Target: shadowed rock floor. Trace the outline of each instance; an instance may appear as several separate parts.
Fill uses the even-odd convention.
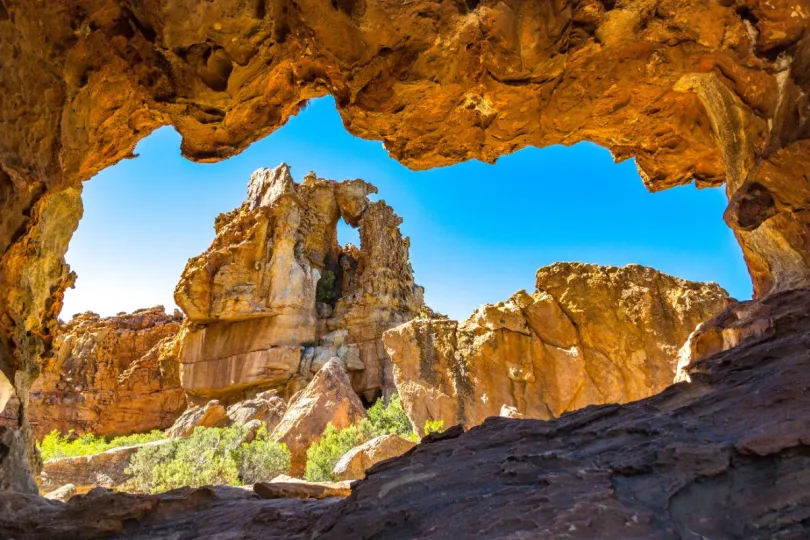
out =
[[[647,539],[752,538],[805,539],[810,533],[810,319],[810,291],[803,288],[762,299],[755,323],[762,330],[735,348],[707,358],[688,369],[693,383],[675,385],[657,396],[627,405],[590,407],[550,422],[493,418],[465,433],[454,429],[399,458],[376,465],[347,499],[328,499],[321,501],[261,500],[240,489],[183,490],[159,496],[91,495],[63,504],[22,495],[0,494],[0,538],[97,538],[113,532],[120,538],[253,538],[643,538]]]

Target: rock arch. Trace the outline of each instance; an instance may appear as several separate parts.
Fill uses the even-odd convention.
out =
[[[173,124],[183,136],[183,155],[198,161],[223,160],[276,129],[311,98],[332,93],[348,130],[361,137],[382,140],[392,156],[411,168],[427,168],[475,158],[490,162],[521,147],[593,141],[610,149],[617,159],[635,157],[646,186],[655,191],[691,181],[705,186],[726,183],[730,203],[725,218],[741,243],[758,296],[810,283],[810,223],[807,163],[810,153],[810,45],[808,0],[723,0],[716,2],[665,0],[537,0],[321,2],[317,0],[230,0],[202,3],[191,0],[152,0],[135,5],[115,0],[35,2],[0,0],[0,369],[23,396],[37,373],[37,358],[50,353],[53,321],[72,276],[62,257],[81,214],[80,184],[101,169],[130,156],[138,140],[159,126]],[[22,486],[14,450],[0,458],[0,488]]]

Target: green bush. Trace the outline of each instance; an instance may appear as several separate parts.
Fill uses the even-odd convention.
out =
[[[37,445],[43,460],[47,461],[60,458],[90,455],[121,447],[137,445],[164,439],[167,437],[163,432],[155,430],[148,433],[116,437],[108,441],[105,437],[97,436],[90,434],[85,434],[72,440],[73,429],[65,437],[55,430],[46,436]]]
[[[132,476],[129,488],[136,491],[156,493],[185,486],[196,487],[219,484],[240,485],[269,480],[280,474],[288,473],[290,466],[290,453],[286,446],[269,440],[265,429],[260,430],[255,440],[249,443],[241,442],[248,430],[243,427],[217,428],[207,428],[197,427],[188,439],[173,440],[161,445],[142,448],[133,457],[126,472]]]
[[[393,434],[415,441],[418,439],[402,406],[398,395],[393,395],[386,406],[384,399],[378,399],[372,407],[367,410],[368,417],[364,419],[356,426],[351,426],[339,431],[330,423],[319,441],[311,445],[307,452],[307,461],[305,479],[315,482],[320,481],[334,481],[338,479],[332,475],[333,469],[342,456],[351,449],[377,436]]]
[[[425,435],[433,433],[439,433],[443,431],[444,421],[440,419],[441,420],[425,420],[425,422],[423,430]]]
[[[269,481],[280,474],[288,474],[291,464],[291,455],[286,445],[273,442],[269,439],[269,435],[264,425],[258,433],[255,440],[250,443],[242,443],[233,456],[238,465],[240,481],[244,484],[253,484],[259,482]]]
[[[333,481],[338,479],[332,475],[333,468],[344,454],[356,446],[364,442],[364,437],[356,426],[351,426],[338,431],[330,422],[320,440],[310,446],[307,451],[307,459],[305,475],[306,480],[314,482]]]
[[[395,394],[389,400],[388,405],[385,404],[383,399],[378,399],[372,407],[367,410],[368,417],[359,424],[360,431],[366,441],[381,435],[395,434],[408,439],[414,439],[416,435],[413,431],[412,426],[401,404],[399,395]]]

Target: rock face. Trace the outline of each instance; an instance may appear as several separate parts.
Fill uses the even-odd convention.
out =
[[[112,494],[97,490],[63,505],[21,493],[0,493],[0,536],[12,538],[92,538],[114,534],[130,539],[161,539],[224,536],[249,539],[438,538],[498,537],[610,539],[689,538],[804,538],[807,532],[807,509],[810,504],[810,459],[807,454],[810,372],[807,367],[810,289],[783,292],[745,305],[758,313],[746,338],[737,347],[700,359],[686,369],[693,382],[674,385],[658,395],[629,404],[588,407],[551,421],[494,418],[463,434],[456,430],[428,439],[406,455],[371,468],[366,479],[353,484],[350,498],[314,501],[247,500],[243,490],[179,490],[163,495]],[[464,515],[464,519],[448,520],[447,515]]]
[[[285,401],[271,391],[259,394],[255,398],[236,403],[227,408],[226,413],[230,421],[234,424],[241,426],[253,421],[257,420],[263,423],[269,431],[272,431],[281,420],[286,412],[287,408]]]
[[[164,444],[169,441],[158,441],[139,445],[117,448],[91,455],[55,459],[45,462],[40,477],[40,486],[42,491],[51,491],[67,484],[73,484],[76,491],[85,492],[92,488],[98,487],[109,488],[117,487],[125,483],[130,478],[125,472],[134,454],[143,447]]]
[[[291,475],[302,476],[306,465],[306,451],[310,445],[318,441],[329,423],[339,430],[358,423],[367,415],[359,398],[352,389],[351,384],[342,362],[334,358],[328,362],[318,372],[308,386],[289,403],[287,412],[270,436],[273,440],[286,444],[291,453]]]
[[[392,434],[376,437],[354,448],[345,454],[338,462],[332,473],[340,480],[356,480],[364,478],[366,470],[379,462],[400,456],[414,447],[417,443]]]
[[[810,284],[810,199],[805,174],[810,149],[808,7],[805,0],[707,2],[700,0],[543,2],[519,0],[376,2],[173,2],[127,3],[111,0],[32,2],[3,0],[0,10],[0,111],[0,321],[0,369],[21,398],[19,418],[27,417],[27,395],[42,359],[50,356],[64,291],[74,279],[63,258],[82,213],[80,182],[133,153],[137,141],[161,125],[173,124],[183,136],[182,154],[199,162],[225,159],[281,126],[311,98],[332,94],[345,125],[356,136],[383,141],[391,156],[416,169],[477,158],[488,162],[520,148],[590,140],[609,148],[619,160],[635,156],[644,182],[653,191],[694,181],[700,186],[725,184],[730,203],[724,217],[740,242],[759,296]],[[23,439],[32,442],[22,421]]]
[[[240,208],[216,218],[216,238],[205,253],[189,261],[174,296],[188,317],[180,352],[180,379],[192,403],[216,399],[228,404],[269,388],[279,389],[288,397],[305,384],[330,358],[339,357],[352,372],[352,381],[357,392],[371,401],[394,390],[390,362],[381,343],[382,332],[415,316],[423,308],[422,289],[415,285],[408,257],[409,241],[398,232],[401,221],[384,202],[370,202],[366,196],[378,190],[362,180],[338,182],[309,175],[301,185],[294,183],[288,166],[283,164],[274,170],[262,169],[252,175],[248,188],[248,199]],[[337,245],[337,224],[340,218],[360,229],[361,247]]]
[[[193,406],[186,409],[183,413],[167,431],[166,434],[173,438],[186,438],[190,436],[197,427],[211,428],[214,427],[223,427],[230,423],[227,414],[225,407],[216,400],[212,400],[203,406]]]
[[[183,391],[179,384],[176,356],[172,354],[172,340],[179,330],[182,320],[181,314],[167,315],[161,306],[103,319],[92,313],[78,315],[61,329],[55,341],[55,355],[42,366],[42,373],[30,393],[29,418],[38,439],[53,430],[65,433],[72,429],[79,433],[115,436],[166,428],[170,426],[186,407]]]
[[[481,306],[466,322],[418,319],[387,332],[383,338],[393,361],[396,382],[405,410],[420,435],[426,420],[443,420],[445,428],[456,424],[479,425],[487,417],[500,415],[503,406],[514,408],[514,412],[529,418],[550,419],[591,404],[630,402],[658,393],[674,381],[678,349],[699,323],[715,315],[729,303],[728,294],[717,285],[690,282],[636,265],[619,268],[576,263],[560,263],[537,270],[537,289],[531,296],[522,290],[501,304]]]

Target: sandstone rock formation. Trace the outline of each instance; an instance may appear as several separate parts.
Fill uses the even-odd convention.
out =
[[[273,440],[287,445],[291,453],[291,475],[302,476],[306,465],[306,451],[310,445],[318,441],[329,423],[339,430],[358,423],[367,416],[360,400],[353,390],[344,366],[338,359],[332,359],[321,368],[307,387],[290,402],[286,414],[270,436]]]
[[[223,427],[230,423],[226,409],[218,400],[212,400],[202,406],[193,406],[186,409],[170,428],[166,432],[171,438],[186,438],[190,436],[197,427],[211,428],[214,427]]]
[[[366,470],[378,463],[402,455],[414,447],[416,443],[403,438],[396,434],[378,436],[352,449],[341,458],[335,466],[333,473],[339,480],[356,480],[364,478]]]
[[[366,479],[353,484],[350,498],[314,501],[249,500],[242,490],[186,489],[162,495],[108,494],[101,489],[63,505],[20,493],[0,492],[0,537],[97,538],[105,534],[130,539],[225,536],[252,539],[356,538],[426,539],[479,537],[582,538],[805,538],[807,531],[807,509],[810,504],[810,472],[807,389],[810,385],[807,355],[810,289],[798,289],[746,304],[759,314],[745,340],[736,347],[701,359],[686,369],[693,382],[674,385],[659,395],[629,404],[588,407],[551,421],[494,418],[463,434],[456,430],[428,439],[406,455],[371,468]],[[447,520],[447,515],[461,515],[464,519]]]
[[[415,316],[423,308],[422,289],[415,285],[408,257],[409,241],[398,232],[401,221],[384,202],[369,202],[368,195],[378,190],[362,180],[336,182],[309,175],[301,185],[294,183],[288,166],[283,164],[274,170],[262,169],[252,175],[248,188],[248,199],[240,208],[216,218],[216,237],[208,251],[188,262],[174,296],[188,318],[180,350],[180,379],[191,401],[198,403],[217,398],[227,404],[269,388],[281,390],[288,398],[331,358],[338,357],[352,372],[353,386],[371,402],[381,394],[390,394],[393,389],[390,362],[381,343],[382,332]],[[337,224],[340,218],[360,230],[361,248],[337,245]]]
[[[230,421],[234,424],[241,426],[257,420],[263,423],[269,431],[272,431],[281,420],[286,412],[287,408],[285,401],[272,391],[259,394],[254,398],[242,401],[228,407],[226,413]]]
[[[310,482],[280,474],[270,482],[261,482],[254,484],[253,489],[256,494],[263,499],[297,498],[302,499],[323,499],[337,497],[348,497],[351,492],[349,482]]]
[[[211,161],[227,158],[280,126],[312,97],[332,94],[345,125],[355,135],[383,141],[393,157],[416,169],[478,158],[489,162],[520,148],[590,140],[609,148],[619,160],[635,156],[644,182],[652,191],[695,181],[701,186],[725,184],[730,203],[725,218],[740,242],[759,296],[810,284],[808,192],[804,173],[810,149],[808,7],[806,0],[772,0],[576,2],[507,0],[389,3],[349,2],[156,2],[134,5],[108,0],[29,2],[3,0],[0,10],[0,111],[0,277],[0,369],[21,398],[19,418],[27,418],[27,396],[42,357],[49,358],[64,290],[74,279],[63,258],[81,214],[80,183],[105,167],[131,155],[137,141],[161,125],[173,124],[183,136],[182,152],[192,160]],[[32,441],[22,421],[23,440]]]
[[[73,429],[78,433],[114,436],[168,428],[186,407],[183,391],[179,384],[176,358],[173,354],[171,341],[179,330],[182,320],[181,314],[168,315],[160,306],[103,319],[93,313],[78,314],[71,322],[60,328],[54,344],[55,353],[42,367],[42,372],[30,392],[29,418],[38,439],[55,429],[63,434]]]
[[[527,418],[549,419],[592,404],[631,402],[658,393],[674,381],[678,349],[696,326],[725,307],[729,301],[727,293],[715,284],[693,283],[636,265],[619,268],[577,263],[557,263],[537,270],[537,290],[531,295],[521,290],[506,302],[480,307],[466,322],[418,319],[387,332],[383,338],[394,363],[396,383],[406,412],[420,435],[426,420],[443,420],[445,428],[459,423],[469,427],[482,423],[486,417],[501,415],[502,406],[512,407]]]

